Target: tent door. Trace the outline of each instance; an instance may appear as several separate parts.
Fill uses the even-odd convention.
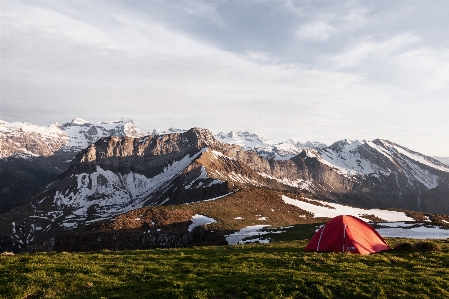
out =
[[[325,227],[326,224],[324,224],[322,228],[322,229],[318,242],[317,247],[317,251],[316,249],[317,253],[319,250],[320,242],[324,231]]]

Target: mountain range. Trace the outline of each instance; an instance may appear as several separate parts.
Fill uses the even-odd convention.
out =
[[[303,200],[311,198],[366,208],[392,208],[439,214],[449,214],[449,166],[437,160],[386,140],[359,141],[341,140],[329,146],[318,142],[301,143],[292,141],[276,144],[249,132],[236,132],[213,134],[208,129],[196,128],[181,130],[172,128],[166,131],[156,130],[147,134],[136,128],[131,120],[92,124],[79,118],[69,123],[44,127],[23,123],[0,122],[0,165],[2,220],[0,227],[0,247],[25,250],[36,244],[41,244],[69,234],[85,231],[123,215],[146,207],[183,205],[236,196],[245,190],[266,190],[253,193],[275,199],[287,193]]]

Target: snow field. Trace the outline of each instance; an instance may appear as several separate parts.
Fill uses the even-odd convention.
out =
[[[351,215],[362,219],[365,221],[370,221],[367,219],[362,217],[363,214],[374,215],[386,221],[415,221],[414,219],[405,215],[405,213],[401,212],[392,211],[376,209],[364,209],[351,207],[333,203],[326,202],[318,200],[313,200],[325,205],[329,206],[334,208],[333,209],[298,200],[289,198],[289,197],[283,195],[282,199],[286,204],[290,204],[295,206],[299,208],[310,212],[314,214],[314,217],[323,217],[332,218],[341,215]]]

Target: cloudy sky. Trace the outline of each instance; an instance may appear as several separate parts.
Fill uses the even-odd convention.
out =
[[[387,139],[428,155],[449,156],[449,1],[287,1],[240,0],[206,1],[9,1],[1,0],[0,119],[10,122],[23,121],[41,125],[67,122],[76,116],[92,122],[131,118],[140,129],[147,131],[154,129],[204,127],[215,133],[244,130],[253,132],[277,142],[290,138],[298,141],[317,140],[328,144],[341,139]]]

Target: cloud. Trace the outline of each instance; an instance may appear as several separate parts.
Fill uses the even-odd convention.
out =
[[[365,12],[360,19],[349,11],[340,17],[336,14],[315,14],[302,29],[304,34],[309,30],[308,40],[298,38],[277,44],[271,39],[269,48],[257,46],[264,43],[247,42],[245,34],[235,40],[229,35],[243,26],[256,26],[267,16],[263,14],[243,24],[229,27],[229,19],[224,18],[220,7],[164,7],[164,14],[182,11],[193,16],[179,25],[156,18],[136,2],[64,2],[66,6],[52,0],[41,7],[15,2],[2,2],[1,19],[0,119],[8,121],[24,121],[44,125],[80,117],[92,121],[112,120],[122,117],[132,118],[142,130],[173,127],[189,128],[194,126],[205,127],[215,131],[246,130],[265,134],[275,141],[290,138],[301,140],[318,140],[329,143],[342,138],[384,138],[401,143],[408,134],[421,134],[421,139],[445,140],[440,135],[448,130],[445,112],[449,108],[443,100],[447,92],[449,55],[444,48],[422,47],[423,38],[413,31],[367,35],[366,26],[374,26]],[[218,14],[212,18],[223,17],[222,29],[232,41],[219,48],[215,39],[199,38],[199,31],[180,30],[184,23],[195,20],[195,28],[212,23],[204,16],[210,8]],[[260,2],[273,22],[263,30],[248,28],[246,34],[257,32],[257,39],[270,38],[276,33],[290,38],[297,27],[297,17],[276,27],[276,18],[285,17],[285,11],[274,11],[268,2]],[[422,101],[430,95],[437,106],[428,105]],[[323,61],[322,65],[305,64],[313,58]],[[353,31],[348,24],[356,24],[359,31]],[[283,51],[296,54],[286,59]],[[228,14],[239,7],[227,7]],[[326,41],[326,47],[313,41]],[[381,81],[370,74],[380,74]],[[420,122],[416,121],[416,114],[420,114]],[[178,17],[170,14],[170,21]],[[413,144],[403,144],[415,149]],[[235,18],[246,17],[240,14]]]
[[[406,89],[413,90],[413,93],[418,92],[423,95],[427,93],[429,95],[435,96],[435,92],[444,92],[442,96],[445,98],[449,90],[449,49],[433,49],[425,47],[406,51],[392,58],[391,61],[396,68],[396,76],[398,80]],[[428,100],[433,100],[429,98]]]
[[[176,4],[178,6],[189,14],[206,19],[215,25],[221,27],[225,26],[225,21],[220,15],[217,11],[216,6],[209,2],[197,1],[189,1],[185,2],[181,1]]]
[[[77,44],[94,44],[106,48],[113,48],[114,44],[100,29],[86,22],[84,22],[60,13],[36,6],[29,6],[18,3],[5,1],[2,5],[1,17],[2,19],[2,36],[9,36],[17,34],[33,36],[33,32],[39,31],[41,35],[54,40],[63,40],[70,41]]]
[[[323,21],[316,21],[316,22],[300,26],[297,30],[296,33],[297,37],[298,37],[302,39],[308,39],[320,41],[325,41],[329,39],[331,37],[337,33],[336,29],[332,26],[328,24]]]
[[[63,122],[74,117],[96,120],[114,119],[123,116],[133,118],[145,129],[149,130],[155,127],[173,126],[186,127],[200,126],[223,131],[237,129],[270,132],[291,132],[308,127],[311,122],[318,122],[320,127],[352,126],[353,120],[345,114],[348,110],[362,112],[363,102],[373,101],[378,93],[358,75],[304,69],[295,65],[271,63],[269,56],[261,52],[248,52],[246,56],[218,49],[178,32],[174,32],[150,20],[143,20],[127,14],[110,14],[114,27],[104,29],[101,24],[92,24],[42,8],[31,14],[32,7],[29,12],[8,22],[2,21],[2,68],[1,72],[2,96],[2,118],[18,117],[18,106],[21,120],[45,124],[56,121]],[[76,25],[69,33],[57,30],[48,34],[48,25],[60,24],[62,29],[71,24]],[[35,110],[52,111],[45,119],[34,114]],[[45,25],[39,25],[37,21],[43,14],[47,19]],[[85,31],[95,37],[86,39],[80,38]],[[368,90],[370,95],[361,100],[359,96]],[[156,123],[162,120],[168,123]]]
[[[364,41],[359,42],[349,47],[340,54],[333,55],[329,58],[334,64],[335,67],[340,68],[354,67],[358,66],[365,61],[369,59],[385,59],[396,53],[395,51],[405,48],[405,47],[420,41],[420,37],[414,34],[404,33],[387,39],[382,41],[373,41],[372,37],[368,38]]]

